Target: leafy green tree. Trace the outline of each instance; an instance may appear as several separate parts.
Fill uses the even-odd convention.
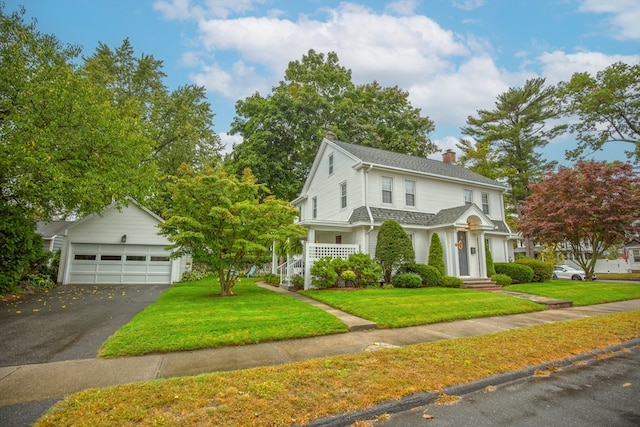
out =
[[[162,66],[162,62],[149,55],[136,56],[133,47],[127,38],[120,46],[114,49],[101,43],[91,56],[84,58],[83,73],[92,81],[110,91],[117,107],[128,108],[130,113],[139,122],[141,131],[153,142],[150,153],[145,161],[154,164],[160,178],[158,185],[149,193],[153,195],[152,200],[146,199],[145,204],[158,211],[164,210],[171,203],[164,187],[168,176],[175,175],[180,165],[184,163],[195,169],[206,167],[220,161],[221,141],[213,130],[213,115],[210,105],[206,99],[206,92],[203,87],[192,85],[181,86],[172,92],[162,83],[165,76]]]
[[[566,130],[566,125],[550,125],[549,122],[560,117],[560,110],[555,100],[555,88],[544,86],[545,78],[535,78],[527,81],[522,88],[511,88],[506,92],[498,96],[495,110],[478,110],[478,117],[468,117],[466,126],[462,128],[462,134],[471,138],[462,139],[458,145],[463,154],[459,160],[475,171],[482,172],[493,167],[493,177],[509,185],[508,201],[517,215],[520,216],[520,202],[530,194],[529,185],[538,181],[544,172],[556,163],[545,160],[538,150],[545,146],[554,138]],[[532,244],[527,244],[528,255],[532,256]]]
[[[391,219],[383,222],[379,231],[375,251],[375,259],[382,268],[383,272],[383,278],[386,284],[391,283],[391,279],[393,272],[415,263],[415,254],[412,242],[407,234],[402,227],[397,221]]]
[[[0,203],[0,242],[2,243],[0,253],[0,293],[11,292],[18,288],[23,277],[27,275],[33,263],[41,258],[43,245],[41,236],[36,233],[35,222],[30,218],[29,213],[19,207]]]
[[[444,254],[443,249],[440,238],[438,233],[433,233],[431,238],[429,252],[428,261],[428,265],[435,267],[439,271],[442,276],[446,275],[446,270],[444,260]]]
[[[175,256],[191,255],[194,262],[204,263],[218,276],[223,296],[233,295],[232,289],[237,279],[237,272],[265,254],[274,240],[282,244],[289,239],[298,239],[306,234],[306,229],[292,222],[298,213],[289,203],[270,196],[262,196],[268,191],[262,184],[257,184],[254,176],[247,170],[243,176],[229,175],[220,170],[206,169],[197,173],[183,164],[175,181],[169,184],[173,202],[171,207],[165,214],[167,220],[160,225],[161,234],[167,236],[172,243],[170,248],[175,250]]]
[[[594,151],[602,150],[604,145],[609,142],[628,143],[633,146],[633,151],[627,151],[628,158],[640,163],[640,65],[618,62],[599,72],[593,77],[587,73],[575,73],[570,80],[559,84],[558,100],[562,103],[565,114],[569,116],[577,116],[578,121],[570,126],[570,131],[576,134],[579,143],[576,149],[567,152],[568,159],[577,159],[587,151]]]
[[[154,142],[141,131],[132,104],[127,104],[115,109],[115,99],[106,88],[86,78],[78,72],[74,63],[80,51],[77,47],[62,45],[55,37],[38,32],[34,23],[26,24],[23,19],[24,9],[10,15],[0,12],[0,133],[2,140],[0,147],[0,204],[20,206],[33,218],[47,219],[73,212],[81,214],[98,211],[114,199],[122,199],[126,196],[142,198],[154,181],[153,168],[144,162],[151,152]]]
[[[567,242],[570,246],[576,261],[584,270],[588,279],[592,278],[596,261],[609,247],[622,242],[640,230],[640,178],[634,171],[630,164],[618,162],[612,163],[579,161],[574,168],[561,168],[556,172],[549,172],[544,180],[531,186],[532,192],[524,201],[518,227],[524,235],[532,236],[541,243],[552,244]]]
[[[435,127],[429,118],[420,116],[420,110],[412,107],[408,101],[408,94],[397,88],[382,88],[377,82],[359,87],[351,82],[351,71],[341,66],[336,53],[332,52],[326,55],[310,50],[301,61],[290,61],[283,80],[266,97],[257,93],[236,103],[236,116],[232,122],[231,134],[241,134],[243,141],[234,147],[226,160],[226,170],[232,173],[239,173],[248,166],[260,182],[265,182],[277,197],[290,200],[298,195],[310,168],[322,138],[329,127],[338,139],[393,151],[424,156],[438,150],[428,138]]]

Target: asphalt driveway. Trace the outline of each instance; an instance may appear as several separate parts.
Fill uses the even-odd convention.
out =
[[[0,367],[90,358],[95,358],[102,343],[135,315],[157,299],[157,297],[171,285],[64,285],[52,289],[47,292],[24,296],[18,299],[0,302],[0,341],[2,348],[0,352]]]

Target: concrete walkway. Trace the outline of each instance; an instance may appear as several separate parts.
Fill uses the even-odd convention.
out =
[[[398,329],[372,329],[371,323],[313,301],[308,302],[328,310],[349,325],[351,332],[333,335],[223,348],[149,355],[114,359],[101,359],[97,358],[7,367],[0,368],[0,406],[5,406],[60,398],[83,389],[166,378],[281,364],[328,356],[333,356],[385,348],[491,333],[528,326],[634,310],[640,310],[640,299],[583,307],[565,308],[525,314],[474,319]],[[296,298],[306,298],[301,295],[277,288],[267,287],[277,292],[287,293]]]

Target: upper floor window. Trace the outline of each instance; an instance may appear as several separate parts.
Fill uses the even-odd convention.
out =
[[[312,200],[312,218],[315,219],[317,218],[317,197],[313,197]]]
[[[489,211],[489,194],[487,193],[482,193],[482,207],[483,213],[487,214],[491,213]]]
[[[393,179],[390,177],[382,177],[382,202],[385,203],[393,203]]]
[[[465,189],[464,192],[464,202],[467,203],[473,203],[473,192],[474,191]]]
[[[329,166],[329,175],[333,174],[334,166],[334,159],[333,154],[329,154],[328,160]]]
[[[346,182],[344,182],[340,184],[340,207],[342,208],[346,208],[347,206],[347,186]]]
[[[408,206],[415,206],[415,181],[406,180],[405,183],[405,205]]]

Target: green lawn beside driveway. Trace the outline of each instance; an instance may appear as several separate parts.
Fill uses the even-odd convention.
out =
[[[582,306],[640,298],[640,284],[634,283],[618,283],[594,281],[585,282],[577,281],[554,280],[550,282],[512,285],[504,288],[506,290],[520,292],[536,295],[559,299],[571,300],[575,306]]]
[[[162,294],[157,301],[138,314],[104,343],[99,353],[103,357],[129,356],[155,352],[167,352],[246,344],[347,332],[347,326],[336,318],[322,310],[293,298],[256,286],[257,279],[242,278],[233,290],[236,295],[228,297],[211,296],[220,291],[217,280],[211,278],[195,282],[177,283]]]
[[[365,289],[349,291],[337,290],[317,290],[300,292],[305,295],[351,314],[373,321],[381,328],[396,328],[428,324],[447,321],[521,313],[543,310],[543,306],[529,301],[499,294],[474,290],[430,287],[414,289],[399,288],[383,289]]]

